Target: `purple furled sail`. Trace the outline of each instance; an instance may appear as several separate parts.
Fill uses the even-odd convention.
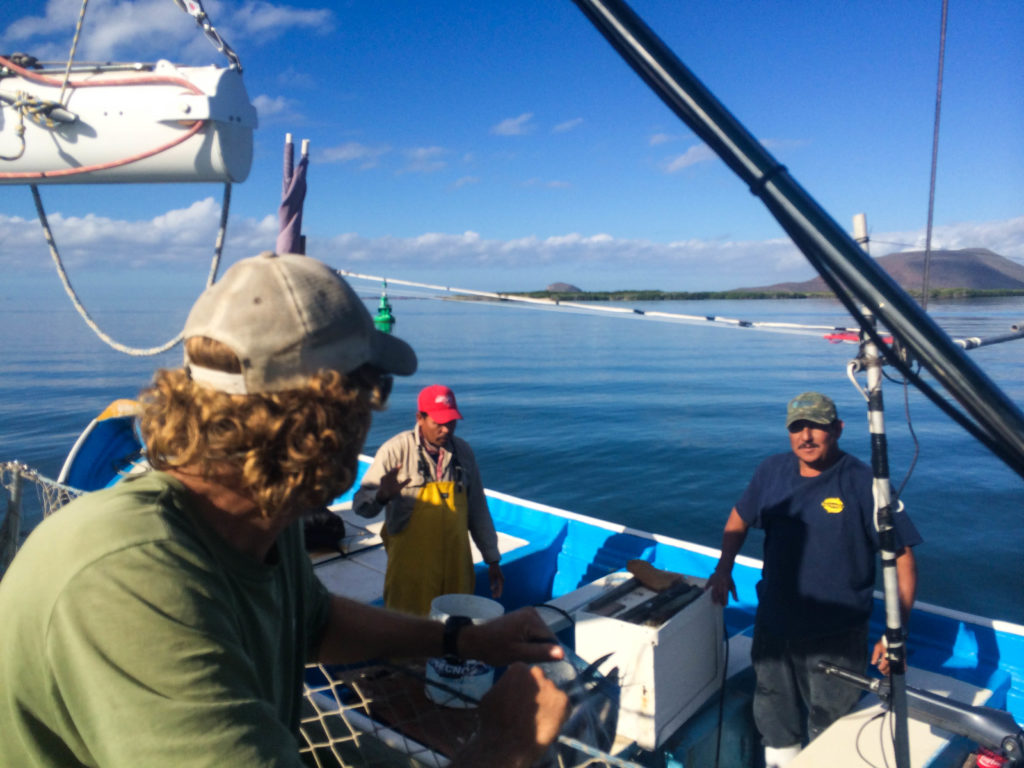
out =
[[[278,213],[279,219],[279,230],[275,249],[277,253],[288,253],[305,254],[305,239],[301,232],[303,206],[306,193],[306,175],[308,164],[308,140],[303,140],[300,160],[297,166],[294,166],[292,137],[290,133],[286,135],[281,202]]]

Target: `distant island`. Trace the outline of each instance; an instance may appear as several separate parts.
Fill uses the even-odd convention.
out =
[[[932,250],[929,266],[929,298],[991,297],[1024,295],[1024,266],[986,249],[970,248],[958,250]],[[540,291],[512,294],[534,298],[549,298],[562,301],[646,301],[671,300],[833,298],[821,277],[809,280],[752,287],[744,287],[723,291],[676,292],[653,290],[584,291],[568,283],[555,283]],[[925,251],[910,251],[880,257],[876,261],[903,289],[916,298],[921,298]]]

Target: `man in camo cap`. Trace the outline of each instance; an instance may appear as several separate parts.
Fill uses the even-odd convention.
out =
[[[758,605],[751,655],[757,679],[753,714],[765,747],[766,767],[783,767],[811,740],[855,705],[860,691],[817,670],[819,660],[860,671],[866,669],[868,658],[868,621],[872,610],[878,537],[874,523],[873,475],[870,467],[837,447],[843,424],[831,399],[817,392],[803,392],[788,403],[786,422],[791,450],[763,460],[725,525],[720,562],[706,584],[717,604],[738,596],[730,571],[751,526],[765,530],[762,577],[757,586]],[[895,514],[897,572],[904,627],[913,603],[916,586],[916,566],[911,548],[922,540],[906,514]],[[881,639],[870,657],[883,673],[889,672]]]

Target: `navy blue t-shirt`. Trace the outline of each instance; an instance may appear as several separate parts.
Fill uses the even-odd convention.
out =
[[[817,477],[801,477],[798,458],[792,453],[773,455],[760,464],[736,508],[743,521],[765,531],[762,578],[757,586],[759,602],[758,620],[766,630],[786,638],[810,638],[852,629],[866,622],[871,612],[878,541],[873,518],[872,473],[868,465],[843,452],[835,464]],[[920,543],[921,537],[905,513],[893,514],[897,549]]]

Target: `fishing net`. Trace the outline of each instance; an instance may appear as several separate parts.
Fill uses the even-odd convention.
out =
[[[85,492],[46,477],[28,466],[19,462],[1,462],[0,467],[0,483],[7,489],[8,504],[16,475],[31,485],[34,493],[33,499],[43,517],[48,516]]]
[[[388,766],[406,766],[410,768],[443,768],[472,737],[480,724],[476,706],[462,708],[439,706],[426,696],[427,684],[475,705],[463,692],[426,677],[424,663],[409,661],[399,664],[381,664],[344,668],[309,665],[300,733],[301,752],[306,764],[318,768],[372,768]],[[607,753],[614,737],[618,687],[611,677],[603,677],[570,659],[557,669],[544,664],[546,674],[570,695],[570,714],[555,745],[534,765],[540,768],[583,768],[587,766],[607,766],[615,768],[641,768],[637,763]]]
[[[307,668],[300,732],[301,753],[306,764],[318,768],[369,768],[397,766],[407,768],[444,768],[456,752],[469,741],[479,726],[478,710],[465,692],[431,679],[430,685],[470,704],[465,707],[440,706],[426,696],[427,677],[423,660],[400,663],[375,664],[346,668],[311,665]],[[566,648],[566,660],[542,665],[546,675],[569,695],[570,713],[557,742],[537,764],[538,768],[582,768],[589,766],[640,768],[637,764],[609,754],[616,730],[619,688],[614,672],[604,677]],[[18,462],[4,462],[0,464],[0,485],[5,491],[4,517],[0,526],[0,573],[1,577],[21,544],[21,519],[47,517],[84,492],[55,481]]]
[[[20,462],[1,462],[0,467],[0,484],[5,492],[4,514],[0,528],[0,576],[4,573],[21,543],[21,521],[33,516],[46,517],[84,492],[48,478]]]

